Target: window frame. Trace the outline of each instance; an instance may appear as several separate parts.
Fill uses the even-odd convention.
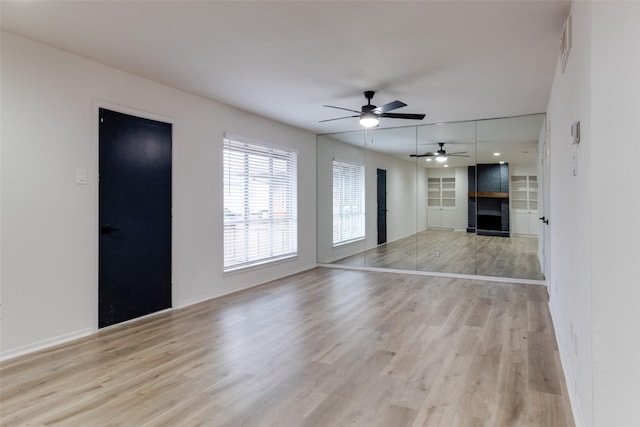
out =
[[[299,150],[290,147],[286,147],[225,133],[223,137],[222,159],[223,163],[223,177],[222,181],[223,191],[223,228],[222,257],[223,271],[227,273],[297,257],[299,244],[298,197],[298,166]],[[257,256],[264,248],[255,242],[256,229],[252,227],[257,223],[268,226],[268,256]],[[287,231],[289,238],[283,238],[285,250],[280,252],[274,245],[274,229],[280,223],[280,231]],[[260,194],[258,190],[252,189],[256,181],[266,179],[268,183],[266,191]],[[251,212],[250,207],[261,203],[256,199],[261,198],[264,205],[265,196],[268,201],[266,210]],[[278,176],[274,169],[275,160],[283,161],[287,172]],[[237,239],[229,235],[239,225],[242,233],[240,249],[236,248]],[[284,212],[274,212],[276,197],[281,206],[287,207]],[[240,214],[232,210],[233,200],[236,208],[241,203]],[[232,184],[231,176],[235,174],[242,177],[241,181],[236,179]],[[243,157],[240,161],[231,157],[232,152]],[[236,256],[236,262],[231,260],[231,245]],[[256,169],[268,165],[268,172],[266,176],[263,170]],[[282,190],[281,195],[276,195],[279,181]],[[233,220],[228,220],[228,213],[238,216]],[[238,189],[242,194],[238,197]]]
[[[366,240],[366,201],[365,197],[366,185],[366,174],[365,165],[361,164],[334,158],[332,161],[332,246],[334,248]],[[360,187],[360,194],[355,196],[351,194],[350,199],[359,201],[359,211],[353,212],[347,214],[343,212],[336,214],[336,180],[336,165],[353,169],[358,168]],[[351,237],[336,240],[336,234],[343,235],[343,219],[347,216],[352,217],[357,217],[361,231],[361,234],[353,236],[353,231],[347,233]],[[339,216],[339,221],[341,226],[338,232],[335,227],[336,221],[336,216]],[[341,196],[343,203],[346,197],[343,190]],[[341,182],[342,186],[344,191],[344,181]],[[344,172],[340,176],[345,177]],[[353,220],[350,225],[353,226]]]

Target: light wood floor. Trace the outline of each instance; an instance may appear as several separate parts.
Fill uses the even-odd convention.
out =
[[[337,261],[336,263],[349,265],[424,271],[505,277],[541,280],[544,279],[538,260],[538,241],[537,237],[521,236],[502,237],[490,236],[481,236],[461,231],[430,229],[416,234]]]
[[[1,396],[0,425],[120,426],[391,426],[573,426],[544,287],[424,276],[319,268],[245,291],[106,330],[85,339],[0,363]]]

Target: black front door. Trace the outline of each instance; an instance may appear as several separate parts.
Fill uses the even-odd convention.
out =
[[[386,178],[386,170],[381,169],[377,169],[377,240],[378,244],[386,243],[387,239],[387,207]]]
[[[171,124],[136,117],[100,108],[99,116],[99,327],[104,327],[171,307],[171,195],[172,133]]]

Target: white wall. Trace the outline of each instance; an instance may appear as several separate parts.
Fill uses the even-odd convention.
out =
[[[333,226],[332,183],[333,159],[360,165],[365,165],[365,154],[363,149],[350,144],[346,144],[326,136],[319,136],[317,143],[317,226],[318,262],[332,262],[363,251],[365,242],[360,241],[333,248]],[[370,181],[365,177],[365,186]]]
[[[377,246],[377,169],[385,169],[387,173],[387,241],[391,242],[409,236],[426,229],[426,200],[416,195],[426,195],[426,172],[421,168],[416,168],[415,161],[407,161],[338,141],[327,136],[318,136],[317,166],[318,178],[317,184],[318,204],[318,260],[322,262],[332,262]],[[334,159],[365,165],[365,204],[366,219],[365,226],[366,240],[333,248],[332,240],[332,163]]]
[[[561,354],[578,426],[637,426],[640,395],[640,335],[637,330],[640,320],[640,289],[638,285],[640,252],[640,230],[636,225],[640,202],[636,188],[640,178],[637,162],[640,155],[640,140],[637,123],[640,116],[640,2],[572,2],[573,45],[564,75],[557,69],[548,109],[551,149],[551,273],[549,278],[550,304]],[[575,120],[581,121],[581,143],[577,146],[569,145],[570,125]],[[577,157],[577,176],[573,175],[572,158]]]
[[[529,164],[525,164],[509,163],[509,173],[510,177],[517,175],[531,175],[538,176],[537,167],[536,163]]]
[[[456,206],[455,231],[459,231],[466,232],[469,224],[468,206],[469,202],[469,195],[468,197],[469,190],[468,167],[460,167],[455,168],[456,188]]]
[[[640,210],[640,170],[638,163],[640,154],[640,1],[627,2],[594,2],[592,6],[591,45],[591,117],[592,265],[593,375],[593,426],[638,426],[640,422],[638,413],[640,400],[640,260],[640,229],[637,224]]]
[[[126,112],[138,111],[141,115],[165,118],[173,124],[174,211],[173,306],[179,307],[313,267],[316,261],[315,182],[315,135],[244,112],[3,32],[1,43],[1,123],[1,184],[2,196],[1,219],[1,288],[2,308],[0,356],[5,358],[96,331],[97,325],[97,104],[111,105]],[[225,276],[222,270],[222,137],[225,132],[299,149],[299,256],[294,260]],[[88,185],[75,185],[76,168],[88,169]]]
[[[574,2],[572,6],[573,44],[564,74],[557,67],[547,112],[547,124],[550,141],[550,191],[549,222],[550,232],[550,270],[547,274],[550,298],[550,306],[567,382],[568,391],[572,398],[577,425],[592,425],[592,403],[591,310],[591,247],[591,211],[592,207],[590,159],[591,155],[590,114],[591,95],[590,74],[591,50],[591,7],[589,2]],[[582,140],[578,147],[570,145],[570,125],[575,120],[582,121]],[[573,176],[571,162],[573,153],[578,154],[578,176]]]
[[[385,169],[387,182],[387,242],[392,242],[414,234],[426,229],[426,198],[418,196],[426,194],[426,174],[423,168],[416,168],[415,160],[403,160],[376,152],[367,149],[366,158],[367,162],[366,166],[367,178],[366,187],[367,213],[367,249],[375,248],[377,245],[377,184],[376,177],[377,169]]]

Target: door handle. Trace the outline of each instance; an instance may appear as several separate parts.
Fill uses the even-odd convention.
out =
[[[117,232],[121,230],[119,228],[115,228],[108,225],[106,226],[101,226],[100,229],[100,234],[105,235],[111,234],[113,232]]]
[[[538,218],[545,224],[548,225],[549,223],[549,219],[547,219],[547,218],[543,216],[543,217]]]

